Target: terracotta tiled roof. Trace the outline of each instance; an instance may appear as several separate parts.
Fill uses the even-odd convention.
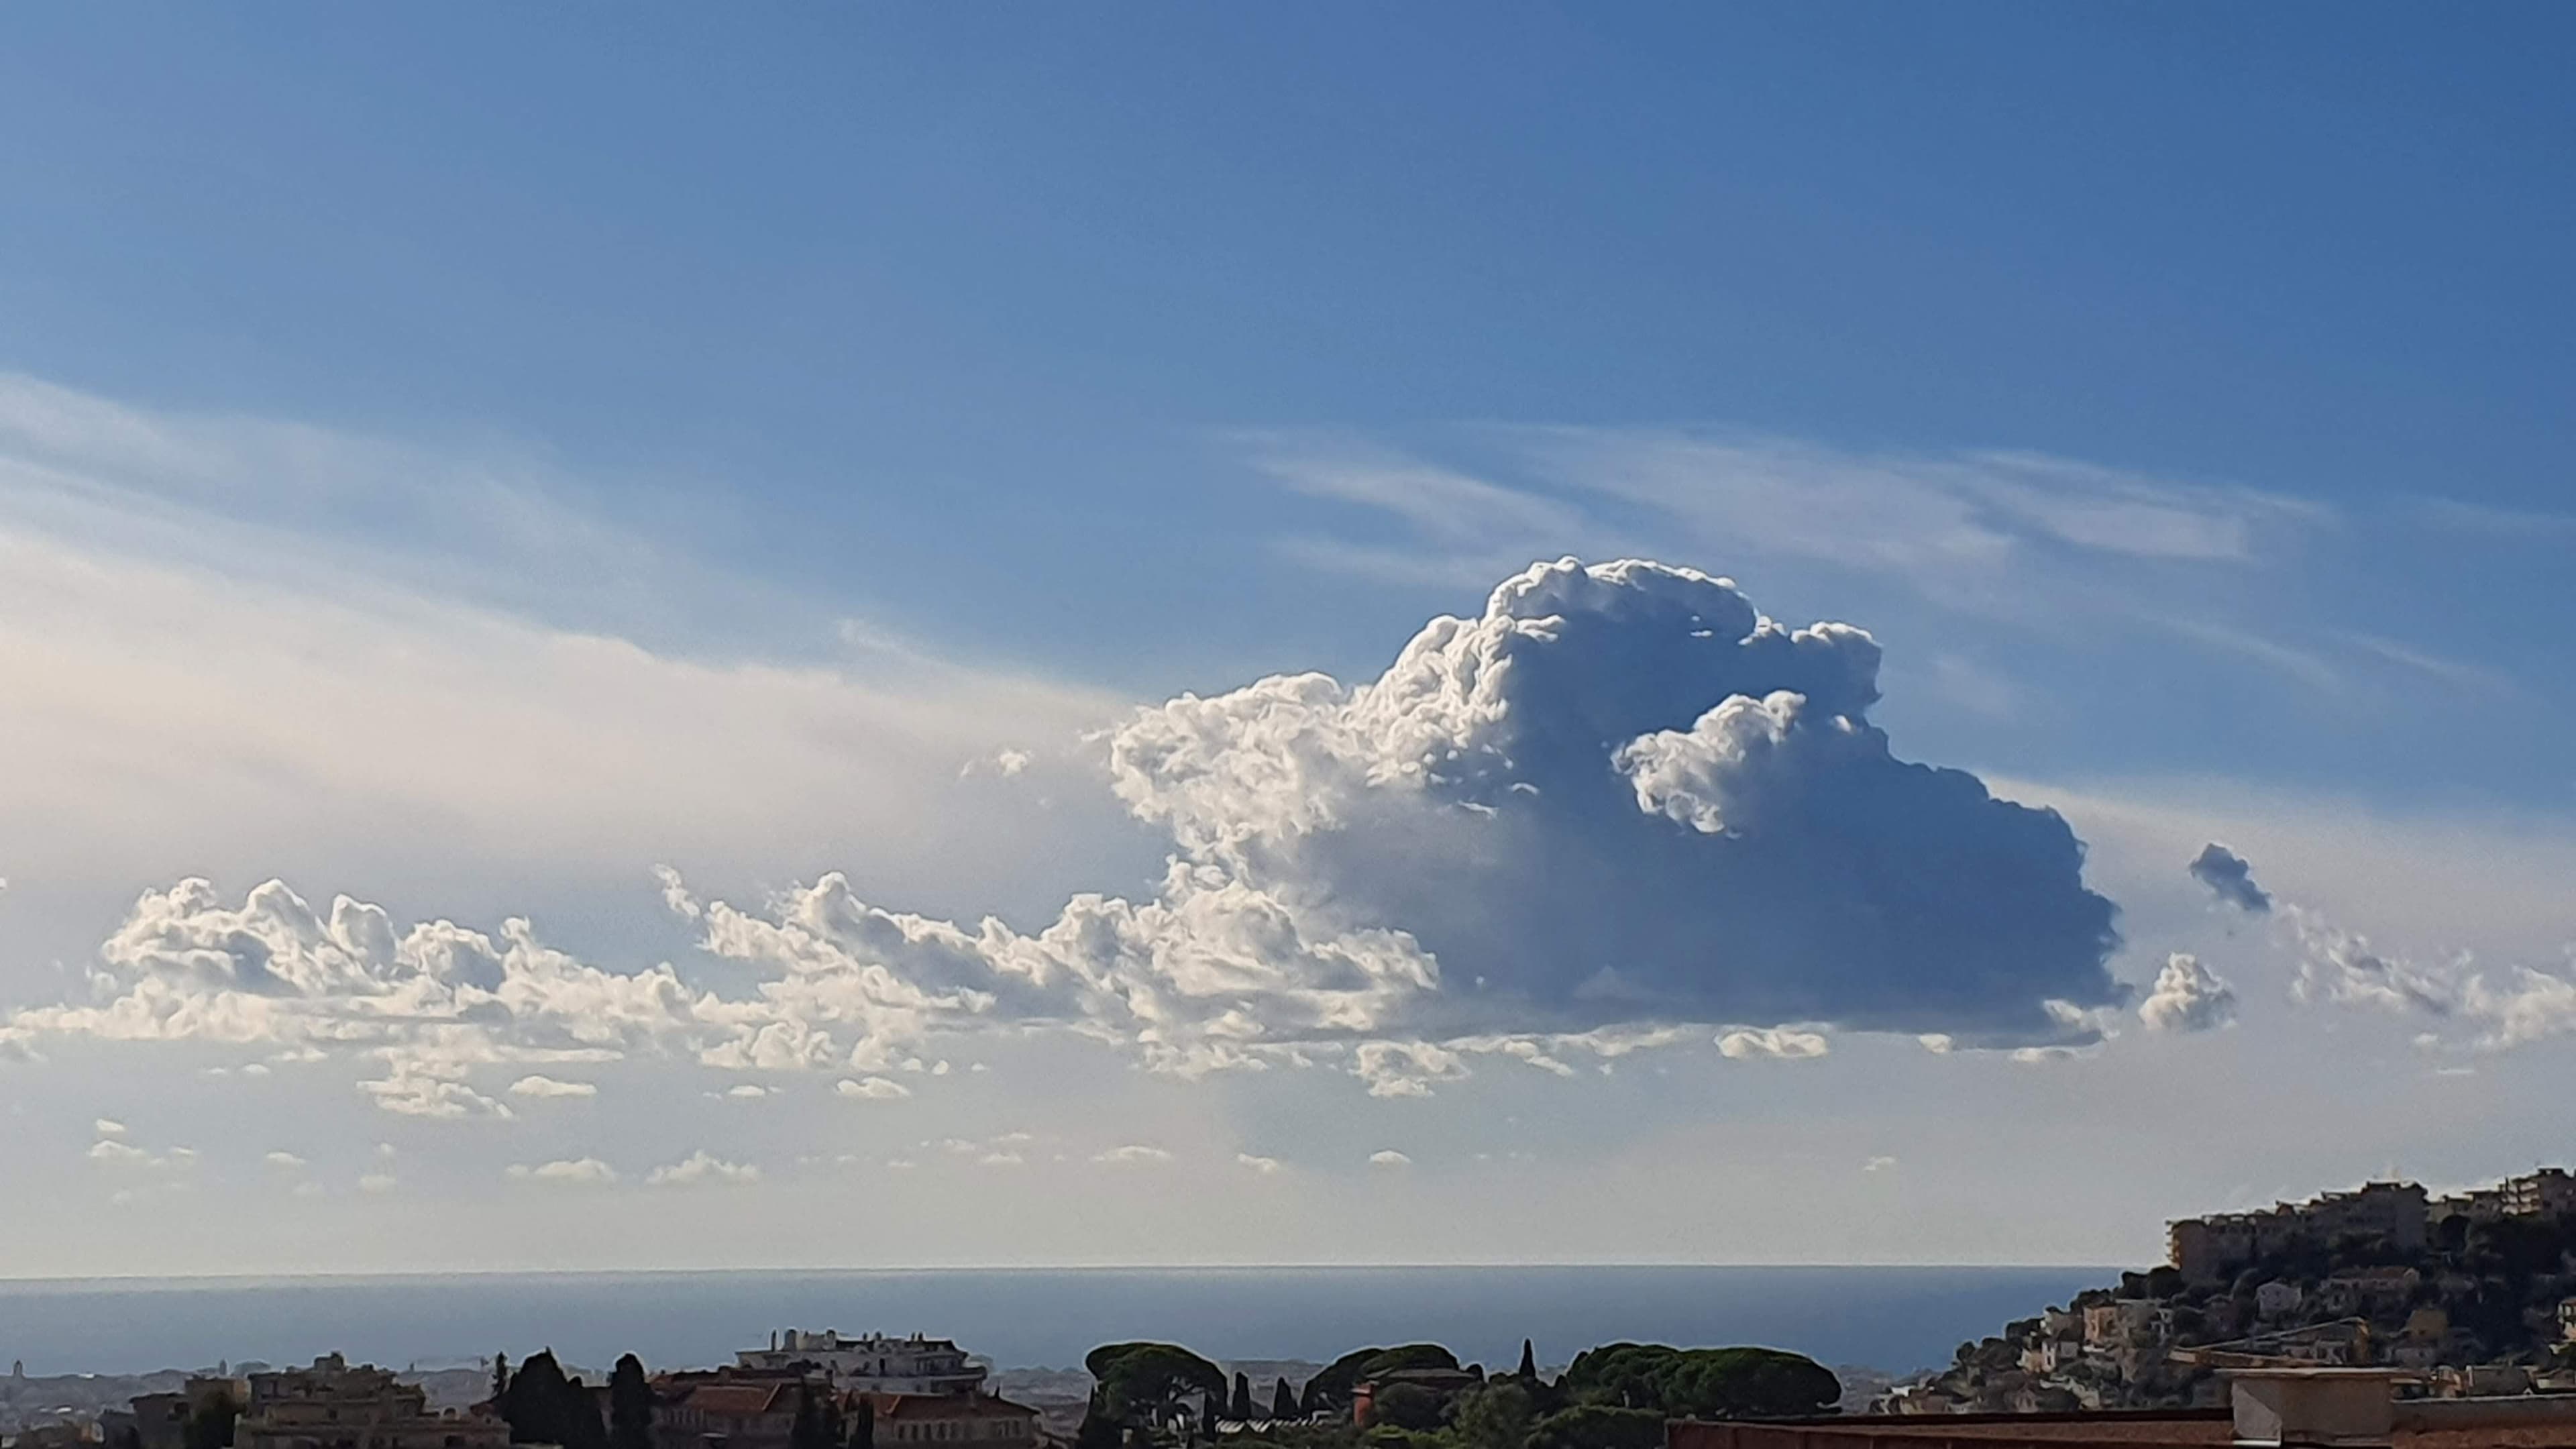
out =
[[[997,1397],[985,1395],[870,1394],[861,1396],[869,1400],[878,1422],[1035,1417],[1037,1410]]]
[[[715,1383],[690,1386],[677,1402],[699,1412],[740,1417],[776,1412],[793,1413],[798,1385],[786,1382],[767,1383]]]

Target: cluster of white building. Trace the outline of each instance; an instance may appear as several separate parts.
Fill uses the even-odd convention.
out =
[[[828,1329],[816,1333],[788,1327],[772,1334],[768,1348],[739,1351],[737,1359],[743,1368],[781,1373],[801,1368],[820,1374],[837,1390],[882,1394],[970,1396],[982,1392],[988,1372],[952,1340],[927,1338],[918,1333],[902,1338],[873,1333],[853,1338]]]

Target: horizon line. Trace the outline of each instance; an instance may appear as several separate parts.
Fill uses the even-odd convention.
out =
[[[796,1265],[621,1268],[434,1268],[166,1274],[143,1273],[39,1276],[0,1274],[0,1289],[97,1285],[237,1285],[258,1283],[417,1278],[555,1278],[790,1274],[905,1274],[1337,1272],[1600,1270],[1633,1271],[1697,1271],[1719,1269],[1749,1271],[2144,1271],[2099,1263],[2053,1262],[1815,1262],[1550,1261],[1542,1262],[1303,1262],[1175,1264],[1035,1264],[836,1266]]]

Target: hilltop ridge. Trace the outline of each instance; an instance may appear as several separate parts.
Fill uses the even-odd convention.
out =
[[[2270,1365],[2387,1366],[2416,1371],[2422,1390],[2439,1395],[2576,1387],[2576,1175],[2554,1166],[2474,1191],[2436,1198],[2413,1182],[2382,1181],[2265,1209],[2180,1219],[2168,1225],[2168,1262],[2007,1325],[2000,1334],[1960,1345],[1950,1366],[1892,1390],[1881,1405],[1896,1412],[2058,1411],[2210,1405],[2219,1402],[2218,1370]]]

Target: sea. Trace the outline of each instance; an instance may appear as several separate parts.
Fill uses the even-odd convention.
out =
[[[28,1374],[133,1373],[255,1360],[284,1364],[339,1350],[353,1361],[427,1369],[552,1348],[562,1362],[599,1370],[630,1351],[654,1368],[714,1365],[788,1327],[946,1336],[1004,1369],[1073,1366],[1101,1342],[1146,1339],[1180,1342],[1215,1360],[1329,1360],[1356,1347],[1418,1341],[1445,1343],[1465,1361],[1510,1365],[1530,1337],[1543,1364],[1561,1364],[1586,1347],[1620,1340],[1695,1346],[1758,1344],[1798,1351],[1825,1363],[1901,1372],[1948,1362],[1955,1346],[2117,1276],[2114,1269],[2060,1267],[1439,1266],[1163,1269],[756,1271],[0,1281],[0,1362],[22,1360]]]

